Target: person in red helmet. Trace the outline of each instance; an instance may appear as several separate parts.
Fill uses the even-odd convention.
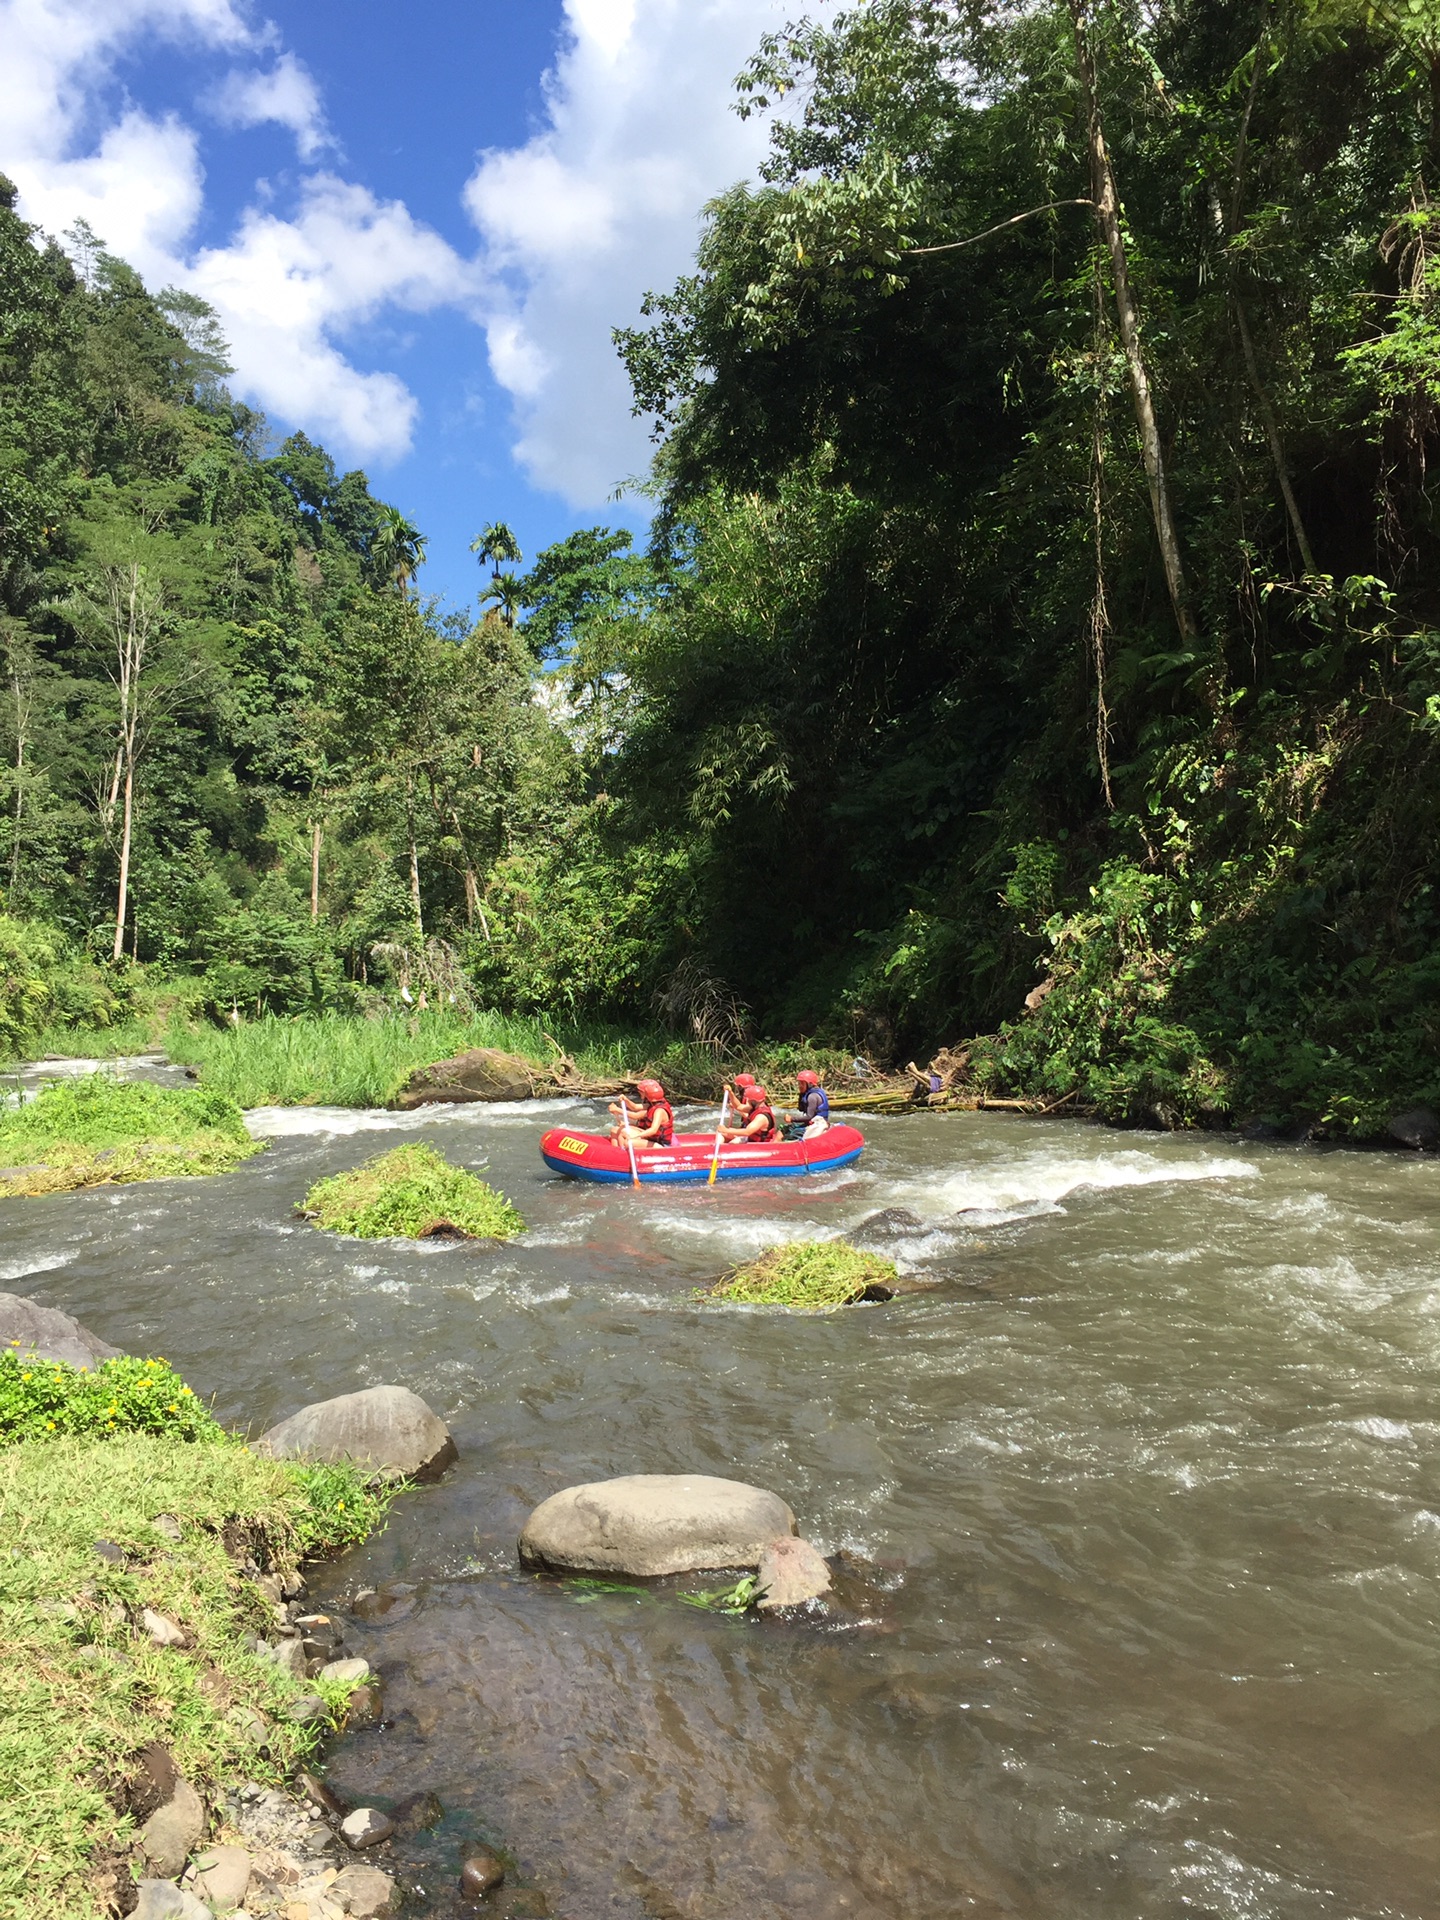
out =
[[[725,1090],[728,1095],[727,1106],[736,1113],[743,1111],[746,1089],[756,1084],[756,1076],[747,1072],[738,1072]]]
[[[619,1123],[611,1132],[611,1139],[623,1146],[649,1146],[670,1147],[673,1137],[673,1113],[662,1084],[653,1079],[646,1078],[634,1082],[640,1105],[627,1103],[623,1112],[619,1103],[612,1103],[610,1111],[619,1117]]]
[[[728,1142],[745,1140],[764,1145],[778,1137],[779,1124],[765,1088],[753,1082],[744,1089],[744,1119],[741,1126],[721,1128],[722,1138]]]
[[[799,1111],[785,1114],[786,1138],[813,1139],[827,1131],[830,1126],[828,1096],[820,1081],[818,1073],[811,1069],[802,1069],[797,1075]]]

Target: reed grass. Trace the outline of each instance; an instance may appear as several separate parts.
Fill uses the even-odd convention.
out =
[[[713,1051],[655,1028],[628,1028],[596,1021],[549,1022],[542,1017],[491,1012],[463,1014],[432,1010],[367,1017],[333,1014],[290,1018],[267,1016],[227,1030],[176,1023],[163,1038],[172,1060],[195,1067],[203,1083],[245,1107],[299,1105],[388,1106],[414,1070],[470,1049],[493,1048],[520,1056],[541,1069],[568,1055],[582,1075],[596,1079],[625,1079],[654,1073],[677,1098],[714,1099],[740,1060],[717,1059]],[[836,1066],[829,1055],[788,1043],[756,1049],[746,1058],[780,1099],[797,1065]]]

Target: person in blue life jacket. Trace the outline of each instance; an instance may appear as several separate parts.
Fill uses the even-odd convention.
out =
[[[765,1087],[753,1083],[744,1088],[744,1119],[740,1127],[726,1126],[719,1129],[722,1140],[728,1143],[743,1140],[753,1144],[769,1144],[779,1138],[779,1124]]]
[[[815,1070],[803,1069],[797,1075],[799,1111],[785,1113],[785,1138],[812,1140],[829,1130],[830,1125],[828,1096]]]
[[[670,1147],[673,1139],[673,1113],[661,1083],[652,1079],[640,1079],[635,1084],[636,1092],[643,1105],[612,1103],[609,1109],[619,1121],[609,1137],[619,1145],[641,1147]]]

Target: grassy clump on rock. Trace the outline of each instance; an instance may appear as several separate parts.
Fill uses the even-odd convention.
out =
[[[890,1287],[898,1276],[894,1262],[858,1250],[842,1240],[820,1242],[798,1242],[772,1248],[754,1260],[726,1274],[711,1291],[710,1297],[740,1304],[782,1306],[805,1310],[819,1310],[861,1301],[871,1287]]]
[[[452,1166],[433,1147],[418,1143],[392,1149],[347,1172],[320,1181],[306,1195],[303,1211],[323,1228],[363,1238],[422,1238],[446,1230],[470,1237],[506,1240],[525,1230],[525,1221],[507,1199],[473,1173]]]
[[[247,1134],[239,1107],[222,1095],[205,1089],[175,1089],[97,1074],[48,1084],[26,1103],[0,1114],[0,1196],[35,1195],[84,1187],[182,1175],[201,1175],[227,1171],[263,1148]]]
[[[383,1514],[386,1495],[370,1496],[352,1475],[342,1495],[333,1468],[316,1487],[308,1470],[254,1455],[230,1436],[187,1444],[170,1433],[111,1433],[103,1423],[94,1429],[0,1447],[0,1920],[31,1920],[40,1913],[92,1920],[114,1911],[108,1877],[128,1878],[138,1825],[125,1806],[143,1749],[159,1742],[207,1803],[237,1777],[279,1782],[312,1752],[320,1732],[291,1722],[288,1709],[309,1684],[252,1651],[256,1636],[274,1635],[274,1604],[239,1562],[291,1569],[303,1555],[348,1544],[360,1505]],[[183,1645],[157,1645],[145,1617],[145,1609],[181,1630]],[[90,1389],[77,1370],[63,1369],[82,1400]]]

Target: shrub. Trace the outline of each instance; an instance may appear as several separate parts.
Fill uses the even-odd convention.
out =
[[[709,1297],[741,1304],[774,1305],[814,1311],[861,1301],[871,1286],[886,1286],[897,1278],[894,1263],[881,1257],[864,1253],[841,1240],[821,1242],[799,1242],[769,1249],[757,1259],[726,1274],[710,1292]]]
[[[140,1432],[186,1441],[222,1439],[223,1430],[193,1391],[163,1359],[122,1356],[105,1361],[91,1371],[37,1358],[14,1344],[0,1352],[0,1445],[20,1439],[86,1435],[104,1438]]]
[[[420,1238],[447,1228],[469,1237],[506,1240],[523,1231],[525,1222],[508,1200],[472,1173],[451,1166],[436,1150],[422,1143],[395,1148],[350,1171],[319,1182],[306,1196],[303,1211],[323,1228],[364,1238]]]

